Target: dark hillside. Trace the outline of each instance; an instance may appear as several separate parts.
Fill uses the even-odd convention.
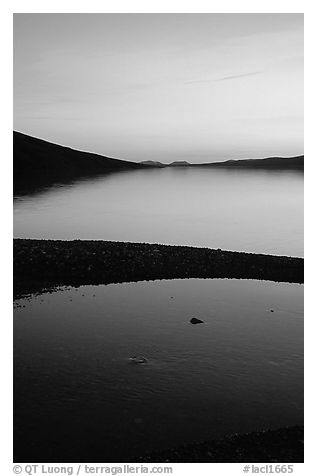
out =
[[[66,181],[81,177],[105,173],[113,171],[134,169],[142,167],[141,165],[131,162],[105,157],[91,153],[79,151],[66,147],[58,145],[39,139],[17,132],[13,132],[13,156],[14,190],[18,191],[35,187],[49,185],[55,182]]]

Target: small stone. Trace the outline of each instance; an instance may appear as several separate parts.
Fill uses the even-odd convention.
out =
[[[205,322],[195,317],[191,319],[190,322],[192,324],[197,324]]]
[[[145,357],[141,356],[132,356],[134,357],[130,357],[130,361],[137,364],[142,364],[147,363],[147,359]]]

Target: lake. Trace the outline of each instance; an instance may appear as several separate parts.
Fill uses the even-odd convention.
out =
[[[17,300],[14,309],[15,445],[15,461],[34,462],[72,461],[119,462],[154,451],[234,433],[276,428],[303,423],[303,285],[250,280],[202,279],[187,279],[94,286],[83,286]],[[130,360],[134,356],[144,356],[147,361],[141,365]],[[189,322],[193,316],[205,321],[195,326]]]
[[[206,168],[166,168],[129,171],[75,181],[69,184],[58,184],[30,195],[16,195],[14,202],[14,236],[18,238],[77,239],[91,239],[185,245],[281,255],[303,257],[303,171],[210,169]]]

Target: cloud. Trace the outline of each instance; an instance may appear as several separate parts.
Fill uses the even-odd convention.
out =
[[[236,75],[227,76],[214,80],[215,81],[221,81],[237,79],[244,77],[252,76],[257,75],[262,73],[264,71],[254,71],[256,72],[252,72]]]
[[[190,80],[185,82],[185,84],[198,84],[215,82],[231,80],[237,79],[245,77],[257,75],[263,73],[263,71],[253,71],[255,72],[241,73],[243,74],[231,75],[222,77],[214,79]]]

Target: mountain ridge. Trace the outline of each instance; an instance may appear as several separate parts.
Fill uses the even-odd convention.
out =
[[[13,131],[13,166],[14,192],[18,193],[62,182],[68,182],[83,177],[93,176],[120,171],[125,171],[149,168],[184,167],[202,167],[209,168],[213,167],[228,168],[254,168],[277,169],[304,169],[304,156],[288,157],[270,157],[262,159],[246,159],[194,164],[184,161],[177,161],[167,164],[150,160],[139,162],[128,161],[104,156],[94,153],[81,151],[46,141],[17,131]]]
[[[298,155],[300,156],[288,157],[271,157],[256,159],[230,159],[225,161],[219,162],[191,163],[184,161],[175,161],[171,163],[167,164],[157,161],[152,161],[150,160],[141,162],[139,163],[143,165],[149,167],[173,167],[177,166],[188,167],[247,167],[251,168],[260,167],[271,167],[304,168],[304,155]]]

